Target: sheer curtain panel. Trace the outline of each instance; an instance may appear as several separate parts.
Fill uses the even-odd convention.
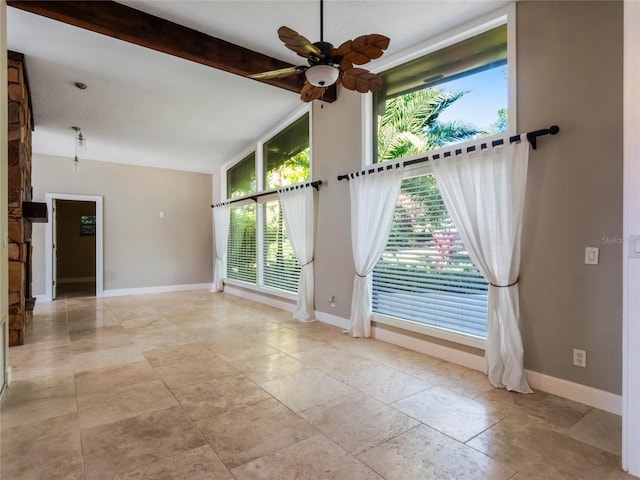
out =
[[[444,203],[455,224],[472,260],[484,277],[490,282],[488,304],[486,358],[486,367],[489,380],[492,385],[523,393],[531,393],[523,367],[523,348],[519,325],[519,307],[518,284],[520,266],[522,221],[527,174],[529,143],[522,142],[430,162]]]
[[[223,283],[223,261],[227,251],[228,238],[230,221],[230,207],[226,205],[213,208],[214,231],[215,237],[216,255],[214,273],[214,292],[223,291],[224,286]]]
[[[358,175],[352,174],[349,179],[351,203],[351,231],[353,255],[356,273],[354,281],[351,310],[351,327],[346,331],[354,337],[370,337],[372,308],[371,304],[372,288],[371,273],[385,249],[393,220],[397,198],[399,194],[404,172],[403,168],[399,168],[369,175]]]
[[[293,316],[299,321],[314,321],[314,268],[313,264],[315,228],[314,195],[314,190],[311,186],[289,190],[283,189],[278,191],[279,199],[282,206],[285,227],[292,249],[301,268],[298,286],[296,307]]]

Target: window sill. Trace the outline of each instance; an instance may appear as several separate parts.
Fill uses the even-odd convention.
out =
[[[401,329],[425,335],[483,350],[486,348],[486,339],[470,335],[430,326],[407,320],[374,313],[371,319],[379,324],[391,326]]]
[[[241,281],[230,279],[224,278],[224,284],[230,285],[252,291],[262,294],[283,299],[289,300],[295,302],[297,301],[297,296],[293,294],[280,290],[270,288],[266,287],[260,287],[254,284],[246,283]]]

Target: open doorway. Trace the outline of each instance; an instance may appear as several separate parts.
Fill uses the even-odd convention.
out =
[[[55,298],[62,298],[95,296],[96,290],[96,203],[92,201],[85,201],[56,199],[54,206],[55,215],[54,264],[54,284]]]
[[[45,296],[48,301],[55,300],[59,291],[66,296],[88,295],[100,297],[103,295],[103,257],[102,196],[96,196],[65,194],[46,194],[50,218],[46,231],[46,245]]]

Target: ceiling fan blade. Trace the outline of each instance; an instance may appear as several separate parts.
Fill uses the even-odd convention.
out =
[[[304,71],[309,67],[303,66],[297,66],[276,70],[253,74],[248,76],[248,78],[257,79],[271,79],[282,78],[299,73]]]
[[[388,37],[378,34],[370,34],[357,37],[353,40],[348,40],[332,51],[332,56],[338,57],[342,57],[341,66],[342,70],[347,70],[353,67],[353,65],[363,65],[374,59],[381,57],[385,50],[388,48],[390,40]]]
[[[323,58],[324,56],[318,47],[317,47],[309,40],[295,31],[285,26],[283,26],[278,29],[278,33],[280,40],[284,43],[286,47],[295,52],[300,56],[307,58],[312,55],[318,58]]]
[[[348,89],[362,93],[373,92],[381,90],[383,86],[383,81],[378,75],[361,68],[352,68],[343,72],[342,79],[342,86]]]
[[[310,102],[316,99],[322,98],[326,90],[326,87],[318,87],[313,85],[306,80],[305,81],[304,85],[301,91],[301,99],[305,102]]]

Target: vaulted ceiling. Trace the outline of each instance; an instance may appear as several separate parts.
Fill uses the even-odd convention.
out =
[[[282,25],[287,25],[314,41],[319,40],[319,0],[254,1],[120,1],[130,7],[220,40],[216,47],[221,64],[192,57],[213,57],[199,44],[181,43],[189,31],[173,38],[163,21],[149,22],[135,11],[120,19],[134,35],[151,43],[168,46],[158,51],[8,6],[7,35],[9,49],[25,54],[33,98],[35,118],[34,152],[71,157],[75,154],[73,125],[80,124],[87,139],[87,151],[81,158],[196,171],[211,172],[237,155],[253,141],[301,106],[299,95],[295,91],[295,79],[284,80],[281,88],[224,71],[249,55],[254,61],[279,62],[300,65],[305,61],[285,48],[279,40],[276,31]],[[504,5],[507,1],[479,1],[326,0],[325,4],[324,38],[335,44],[367,33],[378,33],[391,37],[391,44],[384,57],[390,56],[465,22]],[[79,81],[89,85],[82,93],[73,84]],[[178,58],[181,53],[195,61]],[[256,68],[260,63],[252,63],[246,69]],[[244,48],[259,54],[255,58]],[[376,72],[376,61],[369,65]],[[131,39],[120,33],[119,38]]]

